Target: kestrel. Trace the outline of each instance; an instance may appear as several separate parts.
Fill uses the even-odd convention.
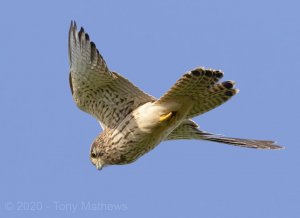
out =
[[[90,40],[89,36],[82,27],[78,33],[76,23],[72,21],[69,31],[68,48],[70,69],[69,80],[73,99],[79,108],[95,117],[99,122],[103,130],[92,143],[90,151],[90,160],[99,170],[108,165],[118,165],[131,163],[154,148],[162,141],[182,139],[192,139],[205,140],[229,144],[244,147],[262,149],[278,149],[283,148],[272,141],[235,138],[230,138],[202,131],[191,118],[198,116],[219,106],[239,92],[234,87],[234,81],[219,82],[223,75],[221,71],[199,67],[187,72],[158,100],[142,91],[128,80],[116,72],[110,71],[101,55],[96,47],[95,43]]]

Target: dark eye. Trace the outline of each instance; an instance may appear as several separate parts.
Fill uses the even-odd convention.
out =
[[[96,158],[96,154],[95,153],[91,153],[91,157],[94,158]]]

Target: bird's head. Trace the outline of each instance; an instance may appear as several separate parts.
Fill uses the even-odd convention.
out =
[[[94,141],[91,146],[90,153],[90,159],[93,165],[95,165],[98,170],[100,170],[104,167],[110,165],[118,165],[127,164],[132,162],[136,159],[128,159],[126,155],[129,151],[123,149],[122,144],[117,144],[110,140],[105,131],[100,134],[97,137]]]
[[[95,140],[91,146],[90,153],[90,159],[93,165],[95,165],[98,170],[101,170],[106,164],[104,158],[104,151],[101,145],[98,140]]]

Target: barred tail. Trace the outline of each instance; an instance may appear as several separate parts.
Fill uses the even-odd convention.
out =
[[[228,144],[236,146],[251,148],[260,149],[283,149],[283,147],[278,145],[276,145],[276,142],[268,140],[257,140],[249,139],[233,138],[225,137],[207,133],[201,135],[201,139],[210,141]]]
[[[201,140],[205,140],[215,142],[228,144],[242,147],[260,149],[281,149],[285,148],[281,146],[276,144],[276,142],[269,140],[260,140],[246,139],[236,138],[224,137],[224,136],[206,132],[199,129],[197,124],[195,123],[191,120],[186,120],[181,123],[165,140],[191,139]]]

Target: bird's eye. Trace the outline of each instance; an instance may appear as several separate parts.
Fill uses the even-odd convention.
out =
[[[96,158],[96,154],[95,153],[91,153],[91,157],[94,158]]]

